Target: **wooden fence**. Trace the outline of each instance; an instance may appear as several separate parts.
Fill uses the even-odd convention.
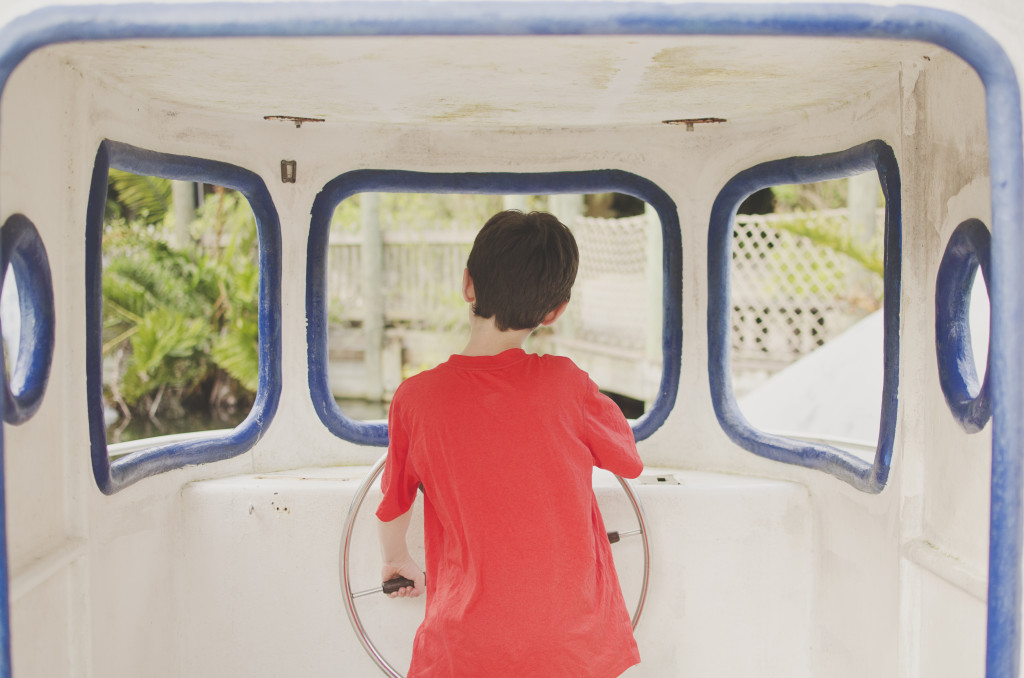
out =
[[[732,270],[732,339],[734,372],[773,372],[828,341],[881,304],[881,279],[847,256],[779,227],[790,215],[741,215],[735,222]],[[599,382],[639,400],[650,400],[657,388],[660,371],[660,235],[650,230],[659,228],[656,220],[643,216],[624,219],[579,218],[570,222],[581,251],[580,269],[568,313],[549,338],[555,351],[570,354],[590,370],[605,371],[609,380]],[[461,298],[461,277],[475,232],[429,229],[390,231],[382,233],[385,325],[410,333],[465,332],[468,325],[466,307]],[[330,319],[335,326],[358,328],[364,313],[361,265],[362,240],[360,234],[332,234],[330,241],[328,285]],[[847,228],[845,210],[800,217]],[[600,360],[613,361],[611,368]]]

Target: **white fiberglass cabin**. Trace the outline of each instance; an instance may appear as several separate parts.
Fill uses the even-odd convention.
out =
[[[332,398],[327,298],[331,214],[349,195],[398,192],[515,195],[625,194],[642,199],[654,224],[657,281],[637,286],[607,317],[606,333],[631,324],[630,307],[643,304],[657,321],[652,360],[626,374],[644,374],[647,408],[633,423],[646,474],[627,486],[594,476],[608,529],[623,536],[613,548],[643,659],[627,676],[802,678],[1016,678],[1020,675],[1024,354],[1024,228],[1020,86],[1024,65],[1024,9],[1010,0],[925,0],[912,6],[882,3],[378,2],[111,2],[23,0],[0,4],[0,262],[17,284],[17,326],[3,393],[3,572],[0,602],[0,678],[368,677],[403,674],[422,602],[355,595],[379,585],[371,468],[386,444],[386,425],[348,412]],[[258,389],[251,411],[235,428],[111,444],[105,432],[101,241],[107,181],[111,169],[238,189],[258,222]],[[759,189],[867,174],[885,199],[880,218],[884,298],[877,332],[847,355],[851,366],[862,348],[879,391],[859,419],[872,433],[868,447],[788,432],[788,422],[752,422],[738,402],[731,359],[734,222],[739,204]],[[987,368],[976,367],[970,337],[971,284],[983,277],[992,303]],[[814,401],[856,408],[856,388],[823,370],[812,382]],[[776,397],[780,417],[805,402]],[[594,380],[613,379],[593,363]]]

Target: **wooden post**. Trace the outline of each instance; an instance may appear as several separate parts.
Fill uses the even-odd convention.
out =
[[[646,226],[646,293],[647,299],[644,359],[645,383],[648,374],[660,381],[663,363],[663,349],[662,340],[664,296],[663,289],[663,241],[662,226],[657,213],[650,205],[645,205]],[[653,405],[653,401],[646,401],[645,412]],[[650,391],[657,393],[657,385]]]
[[[191,244],[191,237],[189,231],[189,227],[196,214],[195,184],[192,182],[172,180],[172,201],[175,221],[174,228],[174,245],[183,250],[188,248]]]
[[[551,213],[563,223],[573,229],[574,222],[584,213],[583,196],[578,194],[558,194],[549,196],[549,209]]]
[[[856,232],[867,241],[873,237],[877,228],[876,221],[876,212],[878,204],[879,184],[877,172],[868,172],[848,178],[848,205],[851,222]]]
[[[365,339],[364,350],[365,380],[365,398],[370,401],[379,402],[383,400],[382,353],[384,339],[383,249],[379,210],[379,193],[361,193],[360,200],[363,238],[361,254],[361,261],[364,311],[363,326]]]
[[[848,182],[848,211],[853,233],[860,243],[870,243],[875,236],[877,229],[877,212],[879,192],[879,180],[876,172],[872,171],[849,177]],[[847,293],[855,298],[871,299],[874,280],[874,274],[865,270],[858,264],[851,261],[848,265],[847,271],[851,274]]]
[[[530,210],[529,205],[528,196],[524,195],[507,195],[503,197],[503,208],[506,210],[518,210],[527,214]]]

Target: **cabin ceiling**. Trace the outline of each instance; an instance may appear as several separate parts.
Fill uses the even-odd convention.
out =
[[[509,126],[652,125],[668,120],[716,118],[737,122],[792,112],[837,108],[896,84],[902,64],[924,61],[937,48],[919,43],[852,39],[684,36],[550,36],[424,37],[268,38],[178,39],[73,43],[48,47],[65,64],[114,88],[185,111],[195,109],[242,118],[289,116],[322,119],[327,122]]]

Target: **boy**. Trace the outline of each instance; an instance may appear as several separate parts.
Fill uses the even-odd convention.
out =
[[[383,580],[402,575],[415,583],[392,595],[417,596],[425,592],[425,575],[409,554],[405,539],[413,501],[423,485],[426,563],[431,585],[424,621],[417,631],[408,678],[612,678],[640,660],[604,528],[592,489],[592,467],[596,465],[624,477],[638,477],[642,468],[630,427],[617,407],[567,358],[526,354],[521,347],[534,328],[553,323],[566,309],[578,265],[578,251],[571,232],[550,214],[507,211],[490,218],[476,238],[464,272],[463,297],[471,306],[471,335],[465,350],[437,367],[406,380],[396,392],[389,414],[389,450],[382,481],[384,495],[377,513],[383,560]]]

